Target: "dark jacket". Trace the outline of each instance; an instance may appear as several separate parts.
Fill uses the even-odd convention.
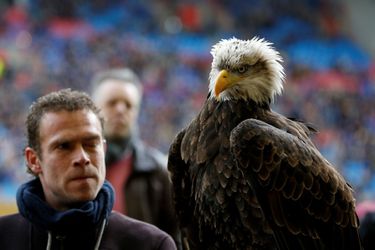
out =
[[[360,225],[361,225],[359,231],[363,246],[365,250],[375,249],[375,212],[371,211],[370,211],[365,214],[363,218],[361,218]]]
[[[174,250],[176,247],[171,237],[167,234],[159,230],[155,226],[144,223],[120,214],[116,212],[112,212],[109,217],[109,221],[103,232],[99,249],[124,250],[122,249],[137,250]],[[0,249],[5,250],[34,250],[47,249],[48,239],[48,233],[32,224],[20,214],[14,214],[0,217]],[[51,240],[50,249],[82,250],[87,249],[87,241],[83,240],[81,235],[75,233],[71,235],[52,235]],[[98,239],[90,240],[96,242]],[[99,237],[100,233],[94,236]]]
[[[167,159],[161,152],[151,147],[146,146],[143,142],[138,139],[133,139],[127,143],[126,150],[132,152],[133,162],[133,169],[124,188],[125,192],[125,199],[128,216],[155,225],[172,236],[178,245],[178,234],[177,223],[172,202],[171,187],[171,183],[168,170],[166,169]],[[111,142],[108,142],[107,161],[107,167],[109,168],[119,160],[124,153],[125,149],[121,150],[111,150]],[[108,157],[108,153],[113,155]]]

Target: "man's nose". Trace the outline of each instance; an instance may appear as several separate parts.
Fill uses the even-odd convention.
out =
[[[82,146],[78,146],[76,151],[75,154],[74,165],[80,166],[84,166],[89,164],[90,163],[90,159],[89,155]]]
[[[118,102],[118,104],[117,102],[115,108],[117,112],[127,112],[128,108],[126,104],[122,102]]]

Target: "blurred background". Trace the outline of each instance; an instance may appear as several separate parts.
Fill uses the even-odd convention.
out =
[[[357,201],[375,197],[375,41],[374,25],[375,1],[369,0],[227,0],[189,1],[175,0],[91,0],[0,0],[0,215],[15,211],[15,196],[18,185],[28,179],[23,158],[24,138],[24,122],[28,107],[36,98],[51,91],[67,87],[88,91],[91,77],[98,70],[114,67],[130,67],[139,74],[144,84],[145,92],[140,121],[141,137],[149,144],[167,153],[170,143],[178,131],[187,125],[200,108],[207,94],[211,59],[210,47],[221,39],[235,37],[248,40],[255,36],[264,37],[273,43],[283,56],[287,77],[284,94],[276,99],[273,109],[287,116],[296,117],[314,124],[320,131],[313,139],[321,151],[347,179],[354,188]]]

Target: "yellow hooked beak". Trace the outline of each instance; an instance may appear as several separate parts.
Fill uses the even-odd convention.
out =
[[[234,84],[235,83],[242,79],[234,74],[232,74],[226,70],[221,70],[223,71],[220,71],[216,81],[215,84],[214,91],[216,99],[220,94],[223,91]]]

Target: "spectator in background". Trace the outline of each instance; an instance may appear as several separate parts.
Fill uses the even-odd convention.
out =
[[[356,211],[358,216],[360,220],[360,224],[359,233],[361,238],[362,244],[365,250],[375,249],[375,201],[373,200],[365,200],[363,201],[358,203],[356,207]]]
[[[106,179],[115,187],[116,195],[114,209],[129,216],[155,225],[171,235],[179,246],[179,238],[172,200],[169,174],[166,167],[167,159],[161,152],[144,144],[139,137],[137,120],[141,105],[143,89],[139,77],[130,69],[125,68],[121,69],[112,69],[97,73],[92,80],[92,96],[94,101],[101,110],[105,119],[104,128],[104,135],[107,141],[106,161],[107,171]]]
[[[361,224],[359,232],[364,249],[367,250],[375,249],[375,212],[373,211],[365,214],[363,218],[360,221]]]
[[[26,121],[28,146],[24,150],[28,171],[36,177],[20,187],[17,194],[17,201],[19,213],[0,217],[0,245],[2,250],[43,249],[109,249],[177,249],[171,237],[154,226],[135,220],[116,212],[112,212],[114,196],[112,187],[105,179],[105,141],[103,137],[103,120],[98,109],[87,94],[67,89],[45,95],[32,104]]]

